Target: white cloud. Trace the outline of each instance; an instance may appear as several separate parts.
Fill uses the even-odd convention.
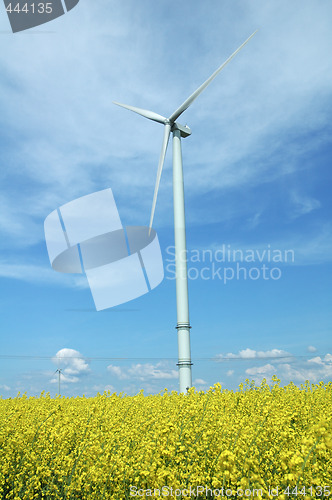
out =
[[[315,363],[307,364],[303,367],[294,367],[288,364],[283,365],[281,374],[285,377],[293,381],[299,382],[303,382],[308,379],[312,383],[316,383],[322,380],[330,380],[332,376],[332,363],[329,354],[328,357],[323,363]]]
[[[43,236],[38,227],[49,213],[62,203],[110,185],[121,199],[127,199],[126,214],[131,219],[147,219],[151,201],[146,192],[152,193],[163,128],[112,105],[113,99],[152,109],[163,114],[172,112],[253,30],[253,24],[264,26],[260,31],[183,117],[196,133],[186,151],[185,163],[190,165],[185,179],[189,194],[202,196],[213,188],[231,187],[248,184],[252,185],[279,177],[297,169],[298,156],[307,152],[282,148],[284,135],[296,130],[307,133],[323,127],[330,120],[325,103],[328,98],[332,71],[328,63],[331,34],[327,20],[331,11],[328,6],[278,5],[257,1],[244,16],[237,16],[236,31],[225,15],[217,27],[205,30],[210,18],[209,10],[197,1],[193,10],[201,15],[198,27],[196,20],[170,14],[169,22],[188,31],[187,42],[182,44],[177,65],[172,55],[178,48],[178,41],[169,37],[161,8],[151,9],[146,3],[147,19],[133,2],[120,5],[116,12],[101,1],[81,4],[70,14],[52,22],[54,33],[32,36],[4,37],[0,61],[2,76],[0,83],[3,128],[10,138],[15,137],[15,145],[10,145],[0,174],[12,183],[11,189],[1,194],[7,215],[0,220],[3,232],[22,245],[40,242]],[[164,177],[160,192],[159,222],[165,218],[170,207],[168,178]],[[312,198],[304,196],[300,204],[302,213],[313,209]],[[325,138],[320,134],[311,134],[312,138],[305,147],[309,150]],[[221,13],[224,7],[216,0],[212,10]],[[235,16],[240,8],[235,3],[230,12]],[[196,221],[199,213],[196,209],[189,215]],[[20,182],[34,189],[20,189]],[[7,17],[2,15],[4,28],[8,25]],[[275,169],[274,157],[281,163]],[[222,217],[218,210],[213,217]],[[195,31],[195,40],[189,35]]]
[[[266,359],[274,359],[274,364],[269,363],[261,365],[250,366],[244,370],[245,374],[253,376],[257,382],[274,374],[278,375],[285,382],[293,381],[294,383],[309,380],[313,383],[322,380],[330,380],[332,376],[332,354],[328,353],[324,356],[316,356],[310,359],[300,356],[296,356],[284,350],[276,348],[264,351],[260,351],[249,348],[238,350],[238,353],[219,354],[215,359],[220,362],[235,360],[243,360],[251,363]],[[228,370],[227,376],[233,375],[234,370]],[[316,350],[312,345],[309,351],[313,352]],[[237,371],[241,374],[241,368]]]
[[[194,380],[193,384],[195,387],[198,386],[203,386],[201,385],[206,386],[207,384],[207,383],[204,379],[198,378]]]
[[[103,391],[110,391],[112,393],[116,392],[114,386],[110,384],[106,384],[108,385],[105,385]]]
[[[256,366],[248,368],[245,372],[250,375],[257,376],[256,378],[261,379],[266,376],[276,374],[288,384],[290,380],[295,383],[302,383],[306,380],[308,380],[312,383],[316,383],[321,380],[328,381],[332,378],[332,355],[328,353],[322,358],[319,356],[303,361],[302,357],[297,358],[293,358],[292,365],[288,362],[279,364],[276,366],[269,364],[262,366]]]
[[[70,383],[76,383],[80,380],[79,377],[71,375],[70,375],[64,371],[61,371],[60,376],[60,386],[63,387],[63,384]],[[50,381],[50,383],[54,384],[58,383],[59,379],[58,378],[58,374],[57,374],[53,376],[53,377]]]
[[[128,378],[126,370],[118,366],[110,365],[107,368],[108,371],[113,375],[121,380]]]
[[[249,217],[247,222],[248,224],[248,228],[249,228],[253,229],[259,225],[262,214],[262,212],[257,212],[251,217]]]
[[[90,368],[88,364],[81,354],[77,351],[73,349],[67,348],[63,348],[57,352],[55,356],[52,358],[52,362],[58,366],[61,371],[60,378],[60,383],[75,383],[79,381],[79,377],[90,372]],[[58,374],[54,374],[51,383],[55,383],[58,382]]]
[[[215,241],[207,247],[200,250],[210,250],[213,252],[222,251],[224,245],[229,245],[230,253],[230,259],[225,250],[225,261],[236,261],[241,257],[245,261],[246,256],[253,254],[255,263],[266,262],[275,263],[278,265],[307,265],[318,264],[332,261],[332,224],[324,222],[318,225],[318,228],[311,233],[309,238],[302,230],[302,234],[287,237],[283,240],[264,242],[250,243],[250,245],[245,245],[241,242]],[[280,260],[273,261],[274,256],[277,260],[277,255]]]
[[[218,354],[215,359],[218,361],[223,361],[227,359],[247,359],[247,360],[259,358],[263,359],[274,358],[280,358],[284,359],[292,355],[291,354],[283,350],[278,349],[274,349],[265,351],[257,351],[250,348],[245,349],[241,350],[237,353]]]
[[[308,360],[308,363],[314,363],[318,364],[323,365],[323,362],[320,356],[318,356],[314,358]]]
[[[85,275],[72,275],[64,273],[60,273],[53,270],[51,266],[47,267],[36,265],[32,263],[26,264],[21,264],[17,262],[11,262],[7,260],[2,260],[0,263],[0,276],[2,277],[15,279],[32,283],[43,284],[50,284],[82,289],[87,289],[89,288],[87,280]]]
[[[276,370],[276,369],[273,365],[269,364],[267,364],[263,366],[250,368],[245,370],[245,374],[246,373],[250,375],[273,375]]]
[[[98,392],[101,394],[103,394],[105,392],[111,391],[109,392],[111,393],[115,393],[116,391],[114,386],[110,384],[106,384],[108,385],[94,385],[92,388],[92,389],[94,392]]]
[[[149,363],[141,364],[140,363],[131,365],[131,367],[124,367],[122,368],[118,366],[110,365],[107,368],[108,371],[121,380],[127,380],[136,379],[142,381],[154,380],[159,379],[173,379],[178,377],[178,371],[173,369],[168,368],[164,362],[160,362],[154,365]]]
[[[228,376],[232,376],[234,374],[234,370],[228,370],[226,374]]]
[[[294,206],[293,211],[292,217],[294,218],[302,216],[307,214],[321,207],[321,203],[316,199],[310,197],[306,195],[301,195],[297,192],[293,191],[291,194],[291,200]]]
[[[320,356],[317,356],[308,360],[308,363],[313,363],[321,366],[324,370],[326,369],[329,371],[332,366],[332,355],[328,353],[324,356],[323,360]]]
[[[276,367],[270,364],[266,364],[266,365],[249,368],[245,370],[246,375],[249,375],[253,377],[257,386],[259,384],[261,383],[263,379],[270,378],[274,375],[277,371]]]
[[[10,388],[8,385],[4,384],[0,384],[0,390],[2,390],[9,391],[10,389]]]
[[[317,348],[311,345],[307,347],[307,351],[309,352],[313,352],[312,353],[317,351]]]

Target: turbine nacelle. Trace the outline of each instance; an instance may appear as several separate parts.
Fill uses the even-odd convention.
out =
[[[186,137],[190,136],[191,134],[192,133],[190,128],[186,125],[184,126],[176,122],[172,125],[171,131],[173,132],[175,130],[179,130],[181,134],[181,137],[185,138]]]
[[[186,137],[191,135],[191,129],[186,125],[184,126],[178,123],[173,119],[164,117],[161,115],[152,111],[143,109],[113,101],[113,103],[119,106],[134,112],[153,121],[160,123],[164,125],[169,125],[172,131],[176,129],[180,130],[181,134],[181,137]]]

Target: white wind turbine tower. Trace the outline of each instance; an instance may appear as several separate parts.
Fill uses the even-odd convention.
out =
[[[183,126],[176,122],[180,116],[212,81],[219,73],[255,34],[257,30],[214,72],[214,73],[167,118],[151,111],[115,102],[114,103],[159,123],[165,125],[162,147],[160,156],[154,193],[149,228],[151,232],[160,180],[171,131],[173,135],[173,193],[174,215],[175,252],[176,274],[177,325],[178,339],[178,359],[180,392],[184,393],[192,386],[190,340],[190,331],[188,295],[187,269],[186,252],[185,216],[183,175],[181,145],[181,139],[191,135],[191,130],[187,125]]]

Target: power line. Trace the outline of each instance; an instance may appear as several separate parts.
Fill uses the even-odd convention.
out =
[[[174,360],[178,359],[174,357],[100,357],[78,356],[50,356],[28,355],[19,355],[9,354],[7,355],[0,355],[0,359],[18,359],[25,360],[23,359],[48,360],[52,360],[56,361],[65,360],[80,359],[86,361],[109,361],[113,360],[134,361]],[[208,360],[218,362],[237,360],[247,361],[270,360],[288,359],[295,358],[297,359],[302,358],[308,358],[314,355],[319,357],[319,353],[313,353],[305,355],[295,355],[291,354],[283,356],[270,356],[244,357],[240,356],[224,357],[217,356],[209,357],[195,357],[194,360]]]

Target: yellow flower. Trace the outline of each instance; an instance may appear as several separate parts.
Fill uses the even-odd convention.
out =
[[[248,380],[235,392],[223,390],[220,384],[216,384],[205,393],[192,388],[187,396],[165,391],[155,396],[144,396],[143,391],[134,397],[105,393],[94,398],[52,398],[46,393],[37,398],[28,398],[24,395],[10,400],[0,399],[0,471],[0,497],[10,500],[53,499],[73,498],[83,500],[128,498],[131,486],[144,491],[165,486],[182,489],[203,485],[209,488],[240,489],[244,490],[262,489],[262,498],[277,498],[268,491],[280,484],[278,499],[290,499],[283,492],[288,485],[292,488],[297,484],[308,487],[328,483],[328,471],[332,469],[332,384],[305,384],[301,389],[292,384],[282,388],[279,379],[274,376],[271,387],[264,380],[259,387]]]

